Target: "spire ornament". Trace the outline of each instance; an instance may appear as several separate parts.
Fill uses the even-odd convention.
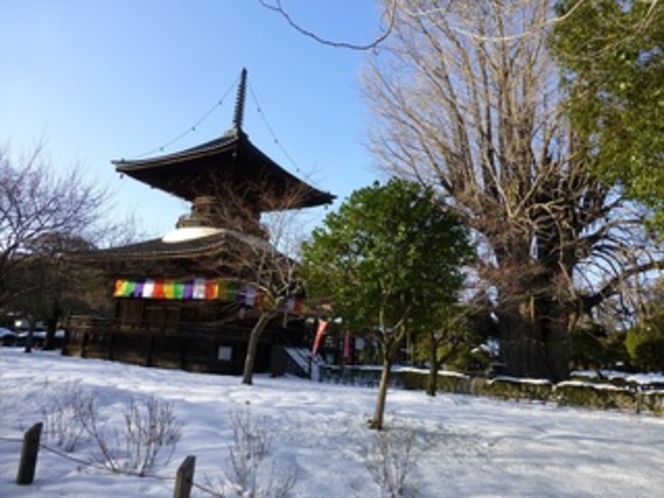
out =
[[[241,131],[243,122],[244,115],[244,111],[246,92],[246,87],[247,71],[244,67],[241,72],[240,81],[237,94],[236,99],[233,122],[233,126],[237,131]]]

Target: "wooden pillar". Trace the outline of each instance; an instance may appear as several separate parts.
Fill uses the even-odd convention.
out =
[[[182,336],[179,338],[180,344],[180,370],[186,370],[189,345],[190,338],[187,336]]]
[[[115,344],[115,332],[108,332],[106,336],[107,336],[107,344],[106,359],[109,360],[113,360],[113,351]]]
[[[82,333],[80,351],[80,356],[82,357],[86,357],[86,353],[87,345],[89,338],[89,332],[87,331],[83,331]]]
[[[149,333],[148,345],[147,349],[146,354],[145,366],[150,366],[152,365],[152,361],[154,348],[154,344],[155,340],[154,337],[154,333]]]
[[[37,462],[40,440],[43,424],[40,422],[33,425],[29,430],[25,432],[19,467],[16,480],[16,484],[25,485],[31,484],[34,480],[35,471]]]
[[[174,493],[174,498],[189,498],[192,486],[195,467],[195,456],[189,455],[185,459],[178,469],[176,475],[176,479]]]

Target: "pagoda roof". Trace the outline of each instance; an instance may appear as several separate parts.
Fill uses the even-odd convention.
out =
[[[252,246],[261,251],[269,250],[271,247],[268,241],[257,237],[233,230],[223,229],[215,229],[213,233],[206,235],[169,241],[167,237],[155,238],[140,242],[126,245],[94,250],[68,253],[69,256],[83,262],[90,261],[115,260],[119,261],[140,260],[153,261],[157,259],[172,259],[191,258],[226,250],[230,247],[238,247],[238,244]]]
[[[152,158],[136,160],[113,160],[116,171],[190,202],[199,196],[210,195],[226,195],[230,192],[236,192],[262,212],[318,206],[331,203],[336,196],[320,190],[299,179],[285,170],[255,146],[238,126],[234,126],[231,130],[219,138],[179,152]]]

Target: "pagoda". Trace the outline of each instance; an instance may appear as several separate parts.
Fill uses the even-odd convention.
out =
[[[231,128],[219,138],[179,152],[140,160],[112,160],[118,173],[189,202],[192,210],[177,220],[174,230],[162,237],[128,245],[78,254],[73,257],[83,264],[105,269],[113,280],[114,314],[107,318],[72,317],[63,354],[98,357],[147,365],[236,374],[241,373],[250,330],[257,318],[261,295],[243,280],[247,269],[237,262],[238,256],[251,249],[271,247],[267,230],[260,222],[262,213],[319,206],[331,203],[335,196],[316,188],[286,171],[251,142],[242,128],[246,90],[246,71],[242,69]],[[271,324],[262,335],[256,362],[256,371],[283,370],[283,353],[278,366],[274,349],[296,348],[306,344],[304,321],[298,313],[298,296],[289,297],[290,315]]]

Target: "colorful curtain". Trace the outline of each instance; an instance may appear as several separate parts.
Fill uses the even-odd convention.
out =
[[[186,280],[160,279],[147,279],[137,281],[121,279],[116,280],[115,285],[114,297],[132,297],[154,299],[189,299],[233,301],[242,293],[238,282],[234,282],[216,279],[210,279],[198,278]],[[255,299],[256,294],[254,289],[251,294],[250,299]]]
[[[237,282],[218,279],[195,278],[186,280],[160,279],[147,278],[143,280],[132,280],[120,279],[116,280],[113,297],[127,297],[149,299],[205,300],[235,301],[247,307],[260,307],[269,305],[263,293],[259,291],[254,287]],[[292,297],[287,300],[286,308],[289,313],[297,315],[301,314],[304,308],[302,299]]]

